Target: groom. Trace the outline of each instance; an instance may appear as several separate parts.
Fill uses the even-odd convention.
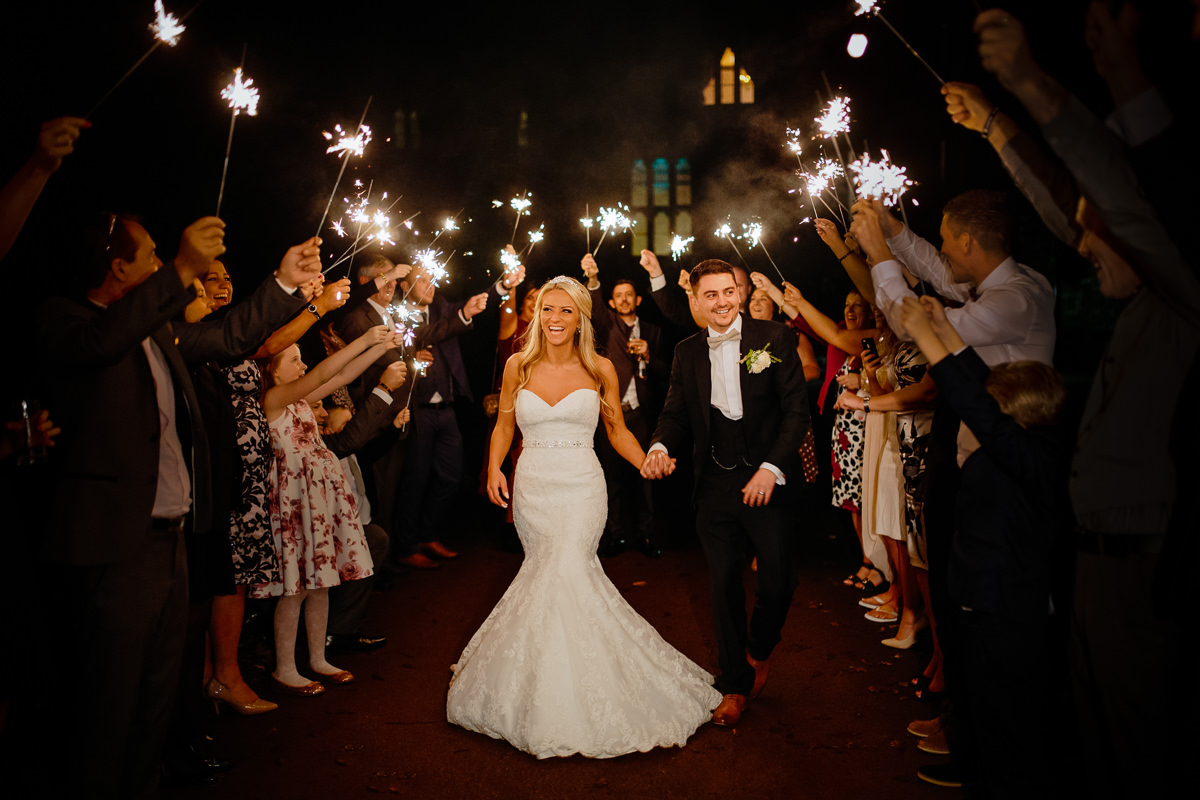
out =
[[[756,697],[766,682],[769,656],[778,642],[795,586],[791,563],[789,490],[801,479],[797,454],[810,423],[803,372],[796,350],[796,336],[783,324],[756,320],[739,313],[740,299],[732,266],[711,258],[694,267],[689,277],[693,292],[709,326],[680,343],[676,349],[667,399],[641,473],[648,478],[659,478],[674,472],[675,458],[690,434],[693,441],[698,534],[709,564],[714,621],[721,671],[717,686],[724,696],[712,716],[716,725],[736,725],[749,698]],[[743,579],[748,539],[758,560],[756,604],[747,625]]]

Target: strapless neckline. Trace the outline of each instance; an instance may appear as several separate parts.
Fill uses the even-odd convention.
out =
[[[551,404],[535,392],[527,388],[523,388],[519,391],[526,392],[541,401],[547,408],[554,408],[572,396],[580,392],[589,392],[598,393],[594,388],[584,387],[574,390],[563,397],[555,403]]]

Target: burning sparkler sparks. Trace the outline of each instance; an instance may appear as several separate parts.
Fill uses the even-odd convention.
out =
[[[155,22],[149,26],[156,39],[170,46],[175,46],[185,27],[178,18],[171,14],[165,12],[162,0],[155,0],[154,4],[156,15]]]
[[[850,165],[850,170],[856,174],[854,179],[859,196],[881,199],[885,206],[894,206],[907,189],[915,183],[905,176],[906,168],[891,163],[887,150],[881,150],[881,161],[872,162],[868,153],[864,153],[862,157]]]
[[[338,124],[335,128],[333,133],[326,131],[321,132],[326,141],[333,141],[336,133],[338,140],[327,148],[326,153],[328,154],[337,152],[341,154],[349,154],[361,157],[364,153],[366,144],[371,141],[372,136],[371,127],[365,124],[360,124],[355,134],[350,135]]]
[[[517,253],[507,248],[501,250],[500,257],[500,261],[503,267],[506,275],[516,274],[521,266],[520,258]]]
[[[596,221],[602,227],[602,235],[596,249],[592,253],[593,257],[599,249],[604,239],[610,231],[626,231],[635,225],[636,221],[630,218],[626,213],[630,209],[626,206],[619,203],[617,207],[600,207]]]
[[[233,81],[221,91],[220,96],[228,102],[232,112],[230,125],[215,215],[219,217],[227,174],[234,129],[237,118],[243,110],[250,116],[256,116],[259,97],[258,89],[253,86],[253,79],[244,76],[243,70],[240,66],[235,69]],[[161,1],[157,7],[161,10]],[[243,51],[243,64],[245,55]]]
[[[878,13],[877,5],[879,0],[855,0],[857,7],[855,14],[857,16],[873,13]]]
[[[448,274],[444,265],[438,260],[442,252],[429,249],[425,249],[418,252],[414,257],[415,262],[423,271],[435,288],[446,278]]]
[[[801,135],[800,129],[786,128],[787,137],[785,145],[789,151],[793,153],[799,158],[802,152]]]
[[[689,248],[692,242],[694,242],[694,237],[689,237],[685,238],[676,234],[672,236],[671,247],[671,253],[674,260],[678,261],[680,256],[684,254]]]
[[[235,117],[244,110],[249,116],[256,116],[259,97],[258,88],[253,87],[253,79],[245,77],[241,67],[235,68],[233,81],[221,91],[221,97],[229,101],[229,106],[232,110]]]
[[[848,133],[850,129],[850,99],[846,97],[834,97],[819,117],[813,119],[817,123],[822,136],[830,139],[840,133]]]
[[[941,85],[946,83],[937,72],[931,66],[884,16],[878,6],[878,0],[855,0],[857,7],[854,14],[858,16],[870,14],[881,21],[897,38],[902,44],[935,78]],[[865,36],[861,47],[865,50]]]

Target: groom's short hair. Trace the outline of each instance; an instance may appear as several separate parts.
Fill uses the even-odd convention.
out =
[[[736,277],[734,273],[734,268],[728,263],[718,259],[707,259],[696,265],[691,271],[689,275],[689,281],[692,288],[696,288],[701,278],[706,275],[721,274],[727,274],[734,278],[736,284]]]

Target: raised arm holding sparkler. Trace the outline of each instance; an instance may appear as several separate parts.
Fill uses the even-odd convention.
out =
[[[74,144],[83,129],[91,127],[91,123],[80,117],[61,117],[48,121],[42,125],[34,152],[30,159],[0,190],[0,260],[8,253],[50,177],[60,166],[63,158],[73,152]]]
[[[221,97],[227,100],[232,112],[216,209],[215,216],[219,216],[228,168],[234,129],[237,118],[243,110],[250,116],[256,116],[259,97],[258,89],[253,87],[253,79],[247,78],[243,79],[243,70],[241,66],[235,69],[233,81],[221,91]]]

